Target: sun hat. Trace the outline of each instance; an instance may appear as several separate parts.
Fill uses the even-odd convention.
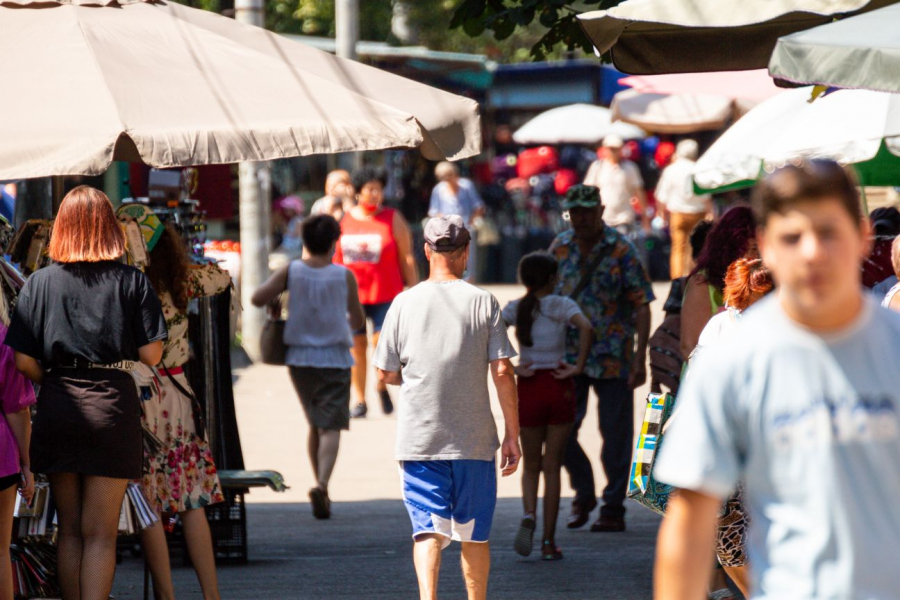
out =
[[[605,136],[602,142],[602,146],[606,148],[621,148],[624,144],[624,140],[618,135],[614,134],[610,134]]]

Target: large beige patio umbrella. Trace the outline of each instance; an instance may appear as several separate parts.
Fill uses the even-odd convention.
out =
[[[115,160],[141,160],[154,167],[165,167],[266,160],[303,155],[417,146],[428,159],[460,159],[480,152],[481,138],[477,102],[337,57],[219,15],[167,2],[135,1],[98,6],[82,0],[39,1],[0,0],[0,79],[7,85],[0,99],[0,180],[66,174],[100,174]]]
[[[723,0],[628,0],[609,10],[589,12],[579,15],[579,22],[599,54],[610,50],[613,63],[621,72],[637,75],[756,69],[766,67],[778,37],[827,23],[835,18],[870,10],[894,3],[899,0],[745,0],[730,2]]]

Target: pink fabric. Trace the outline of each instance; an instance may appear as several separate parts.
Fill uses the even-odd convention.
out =
[[[10,476],[19,472],[19,455],[16,442],[7,422],[5,416],[22,410],[35,403],[35,397],[32,385],[15,367],[13,350],[4,344],[0,344],[0,401],[4,417],[0,422],[0,477]],[[0,338],[5,339],[8,328],[0,322]]]
[[[620,84],[629,86],[639,92],[666,94],[710,94],[740,100],[760,102],[784,91],[776,86],[765,68],[759,70],[678,74],[670,74],[626,77],[619,80]]]

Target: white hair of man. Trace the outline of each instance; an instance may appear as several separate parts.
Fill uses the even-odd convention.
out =
[[[434,172],[436,178],[440,181],[446,181],[455,178],[459,176],[459,168],[454,164],[447,161],[442,161],[437,164]]]

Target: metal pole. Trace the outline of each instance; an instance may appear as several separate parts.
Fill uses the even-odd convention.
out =
[[[356,45],[359,39],[359,0],[335,0],[336,56],[353,60],[357,59]]]
[[[254,308],[250,300],[252,294],[268,276],[269,272],[271,188],[269,166],[263,162],[241,162],[239,168],[241,268],[242,338],[242,344],[251,359],[258,362],[260,356],[259,347],[261,334],[266,318],[265,309]],[[235,20],[260,27],[264,27],[264,0],[235,0]]]
[[[336,56],[354,61],[358,59],[356,48],[360,33],[359,24],[359,0],[335,0]],[[361,153],[357,152],[349,155],[344,154],[338,157],[339,166],[353,170],[362,166]]]

